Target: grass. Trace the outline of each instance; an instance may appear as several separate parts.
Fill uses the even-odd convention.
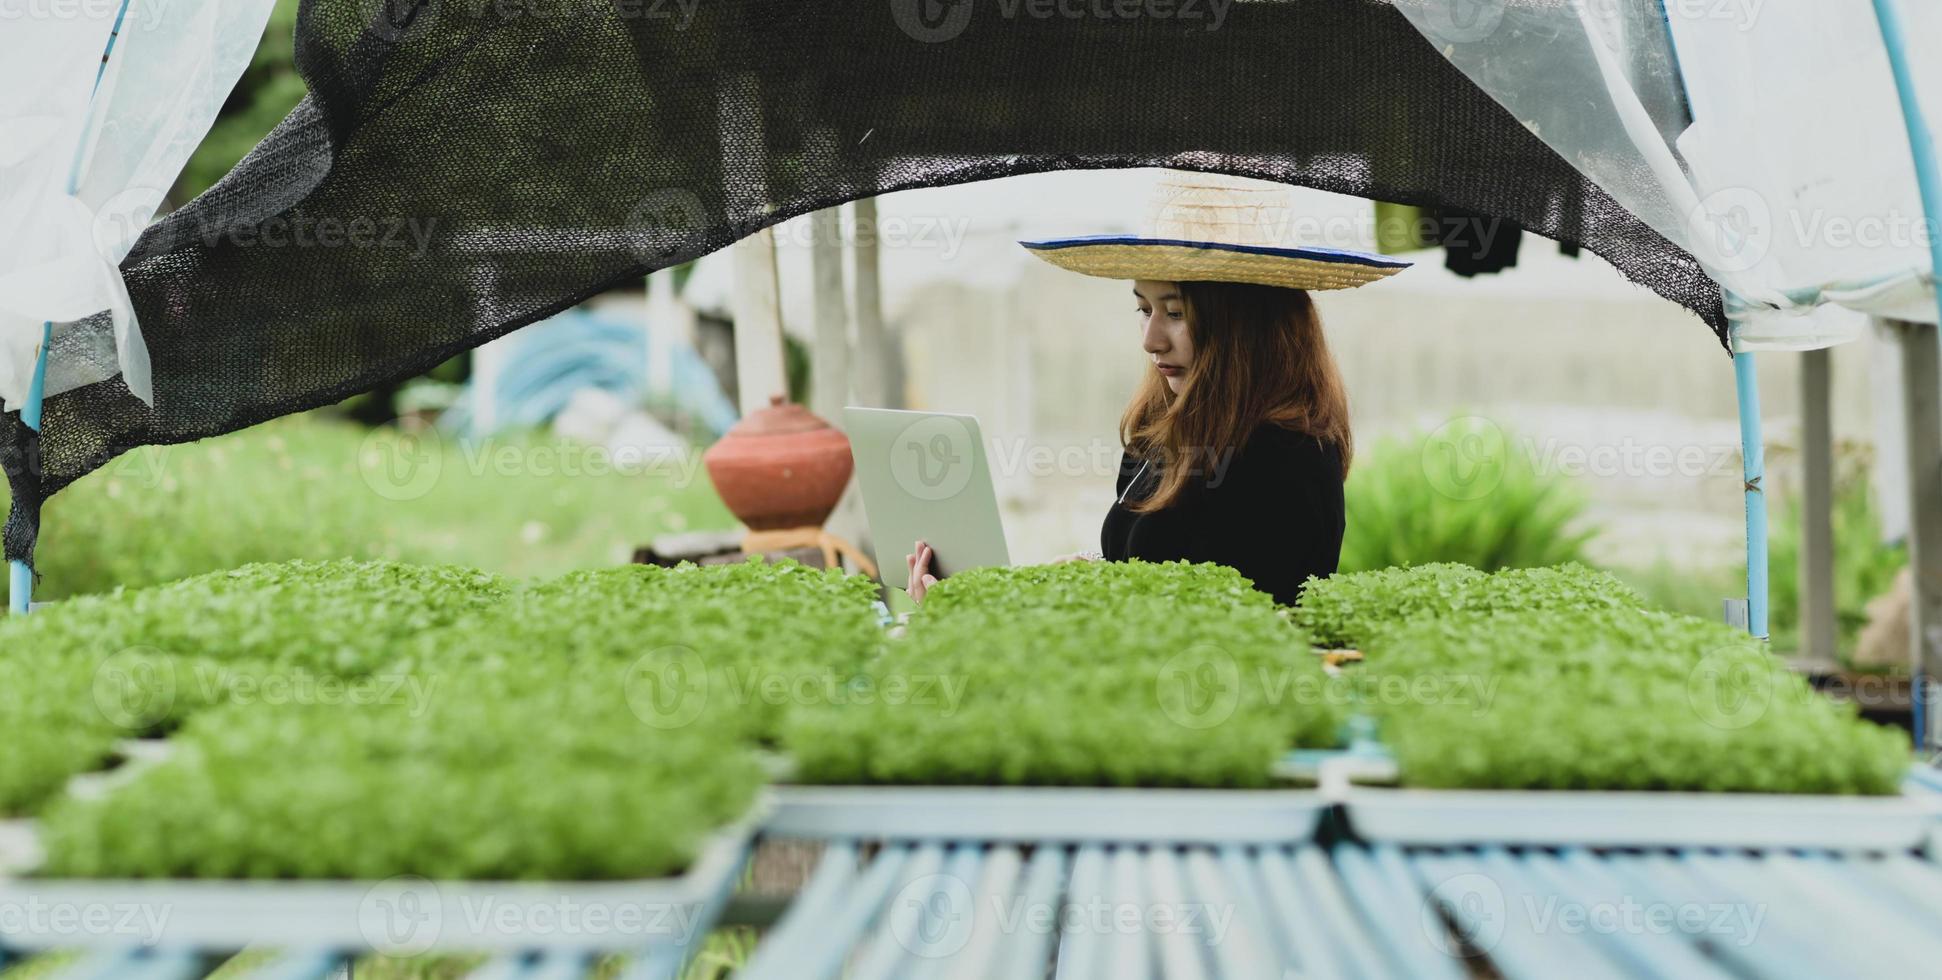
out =
[[[607,456],[548,436],[526,434],[469,445],[438,436],[400,443],[396,430],[369,430],[313,412],[193,444],[147,447],[130,452],[57,494],[45,507],[37,554],[37,601],[148,585],[245,564],[303,558],[387,558],[425,564],[461,564],[527,580],[577,568],[626,562],[634,548],[663,533],[734,526],[734,519],[720,503],[696,457],[658,471],[590,472]],[[402,455],[415,456],[404,470],[388,470]]]

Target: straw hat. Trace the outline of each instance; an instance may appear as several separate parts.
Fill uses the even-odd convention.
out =
[[[1412,263],[1385,255],[1296,244],[1287,233],[1294,216],[1292,188],[1282,184],[1221,174],[1169,170],[1154,187],[1140,235],[1095,235],[1019,242],[1033,254],[1058,267],[1091,276],[1130,280],[1241,282],[1308,290],[1349,288],[1386,278]]]

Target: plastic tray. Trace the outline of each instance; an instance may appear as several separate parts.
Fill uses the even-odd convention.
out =
[[[683,875],[661,879],[571,882],[501,881],[433,881],[407,874],[378,881],[217,880],[0,878],[0,908],[19,913],[0,918],[0,946],[26,949],[163,947],[237,950],[251,944],[310,949],[367,949],[409,955],[436,948],[457,951],[535,950],[539,949],[616,950],[663,955],[684,952],[706,935],[745,866],[754,833],[774,804],[765,792],[747,816],[713,835]]]
[[[1941,828],[1942,802],[1932,793],[1907,792],[1893,797],[1814,796],[1737,793],[1460,790],[1411,789],[1352,785],[1340,794],[1351,830],[1368,841],[1426,845],[1510,843],[1542,846],[1796,848],[1847,850],[1901,850],[1923,845]]]
[[[1330,804],[1319,792],[1307,789],[1232,790],[1023,787],[784,786],[775,788],[776,807],[763,832],[772,836],[811,838],[1085,843],[1100,842],[1159,842],[1206,845],[1283,843],[1311,839]]]

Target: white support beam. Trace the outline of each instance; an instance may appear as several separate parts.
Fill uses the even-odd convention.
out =
[[[693,346],[692,313],[678,297],[674,284],[673,269],[662,269],[648,276],[646,308],[646,392],[650,400],[665,398],[671,405],[675,403],[673,362],[678,350]]]
[[[1910,630],[1911,666],[1925,681],[1928,689],[1912,692],[1919,698],[1935,691],[1942,676],[1942,348],[1938,344],[1937,326],[1905,321],[1890,321],[1901,347],[1903,425],[1909,524],[1908,544],[1913,583]],[[1925,747],[1937,746],[1942,729],[1935,700],[1929,696],[1925,703],[1926,737],[1920,740]]]
[[[788,395],[775,241],[772,228],[765,227],[732,245],[734,279],[733,307],[738,409],[743,416],[767,406],[773,394]],[[761,110],[759,77],[752,72],[743,72],[724,80],[719,96],[720,136],[724,182],[731,216],[772,213],[768,190],[768,150]]]
[[[844,428],[843,407],[852,403],[851,326],[850,307],[845,294],[844,269],[844,241],[840,209],[832,207],[815,212],[811,217],[812,298],[814,317],[811,410],[838,429]],[[836,506],[823,524],[826,531],[869,551],[868,530],[858,480],[851,478]]]
[[[772,228],[765,228],[733,244],[735,282],[733,306],[738,409],[744,417],[769,405],[772,394],[788,394],[775,246]]]
[[[889,351],[881,301],[880,252],[875,198],[865,197],[853,203],[854,246],[853,250],[856,321],[857,327],[854,389],[858,404],[892,408],[904,408],[901,392],[889,392]]]
[[[850,319],[844,284],[841,215],[838,208],[825,208],[811,215],[811,246],[813,313],[813,327],[811,403],[812,411],[834,425],[841,426],[841,409],[850,402]]]
[[[1802,480],[1801,487],[1802,537],[1798,571],[1799,655],[1821,660],[1833,660],[1839,656],[1834,585],[1834,552],[1832,522],[1834,465],[1831,414],[1831,352],[1824,348],[1803,352],[1800,374],[1801,450]]]
[[[500,426],[497,410],[497,391],[499,379],[506,361],[507,347],[514,334],[507,334],[474,348],[471,365],[473,410],[473,430],[480,439],[487,439],[496,433]]]

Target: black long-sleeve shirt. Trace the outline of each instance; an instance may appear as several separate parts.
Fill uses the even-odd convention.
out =
[[[1281,604],[1294,604],[1308,575],[1325,577],[1336,572],[1345,523],[1343,487],[1339,449],[1314,437],[1265,421],[1255,428],[1242,451],[1232,454],[1224,469],[1204,457],[1176,505],[1148,514],[1135,514],[1116,501],[1105,516],[1101,534],[1101,552],[1108,561],[1134,557],[1155,562],[1180,559],[1213,562],[1232,567]],[[1142,461],[1123,451],[1115,492],[1129,502],[1146,498],[1157,487],[1160,464],[1157,459],[1140,472]]]

